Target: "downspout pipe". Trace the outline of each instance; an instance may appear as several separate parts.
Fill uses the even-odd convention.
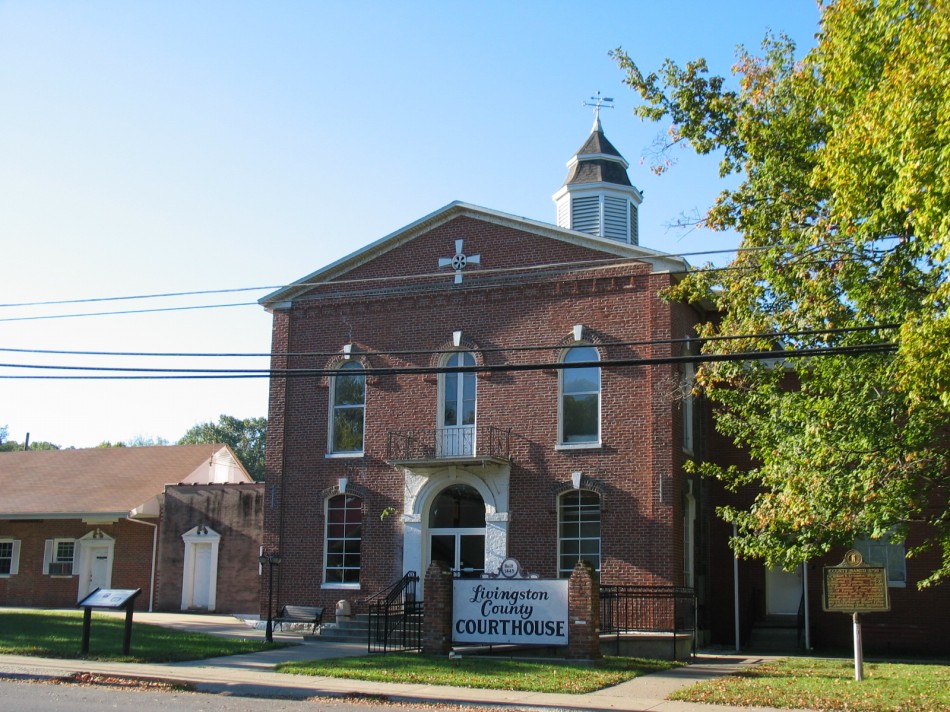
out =
[[[740,623],[740,607],[739,584],[739,559],[738,554],[734,554],[733,568],[734,584],[734,610],[735,632],[735,649],[737,653],[741,650]],[[737,525],[733,522],[733,538],[737,537]]]
[[[157,544],[158,524],[132,518],[127,516],[125,519],[130,522],[136,523],[148,526],[153,528],[152,556],[151,560],[149,590],[149,595],[148,612],[152,612],[154,603],[154,592],[156,572],[157,552]]]

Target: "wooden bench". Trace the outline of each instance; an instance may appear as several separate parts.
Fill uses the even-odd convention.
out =
[[[324,611],[324,607],[319,607],[292,605],[285,605],[278,616],[274,619],[274,623],[281,628],[284,623],[300,623],[312,626],[312,632],[314,635],[318,627],[322,625],[322,619]]]

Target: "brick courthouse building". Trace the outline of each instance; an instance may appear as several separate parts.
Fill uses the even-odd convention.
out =
[[[597,120],[588,140],[571,160],[566,184],[554,195],[559,225],[555,226],[455,202],[261,300],[274,315],[264,546],[281,554],[275,595],[278,602],[332,606],[341,598],[357,603],[411,571],[422,573],[435,558],[467,576],[495,570],[506,557],[516,557],[526,570],[547,578],[569,575],[579,557],[592,562],[606,584],[694,585],[700,557],[695,553],[698,486],[683,474],[682,463],[696,445],[691,404],[682,397],[685,365],[678,363],[698,314],[685,305],[668,303],[658,296],[687,267],[683,261],[638,246],[637,213],[642,195],[629,181],[626,162],[605,137]]]
[[[411,571],[423,575],[432,560],[442,560],[463,577],[494,571],[509,556],[543,579],[568,576],[579,558],[592,562],[603,585],[682,586],[695,588],[701,642],[735,643],[737,609],[742,642],[773,622],[794,627],[789,647],[801,646],[801,612],[808,606],[817,645],[845,647],[851,641],[847,615],[821,613],[821,564],[837,564],[841,555],[793,573],[766,570],[761,562],[734,562],[728,546],[730,526],[714,517],[714,507],[729,500],[718,485],[686,475],[683,464],[690,458],[742,461],[741,454],[711,431],[709,413],[689,396],[692,368],[687,359],[693,326],[706,316],[692,306],[664,301],[660,295],[688,268],[683,260],[638,246],[637,214],[642,195],[629,181],[626,162],[595,122],[591,135],[568,164],[568,178],[555,195],[557,226],[457,202],[444,207],[261,300],[274,317],[263,547],[282,556],[275,578],[275,604],[323,605],[329,611],[343,598],[355,607]],[[887,558],[894,610],[870,618],[866,647],[921,650],[928,625],[947,626],[945,591],[916,592],[925,567],[903,566],[903,547],[873,547]],[[919,624],[921,610],[933,610],[928,624]]]

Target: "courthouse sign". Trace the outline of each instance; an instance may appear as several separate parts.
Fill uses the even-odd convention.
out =
[[[491,578],[487,579],[460,579],[453,582],[453,641],[461,643],[558,645],[568,645],[568,580],[514,579]]]

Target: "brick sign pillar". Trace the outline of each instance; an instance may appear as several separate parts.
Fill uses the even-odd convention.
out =
[[[566,657],[576,659],[597,659],[601,658],[600,645],[600,610],[599,579],[589,563],[581,560],[576,565],[569,580],[569,613],[568,628],[569,642]]]
[[[428,655],[446,655],[452,648],[453,587],[453,575],[446,563],[439,561],[433,561],[426,572],[424,586],[425,591],[422,648],[422,653]]]

